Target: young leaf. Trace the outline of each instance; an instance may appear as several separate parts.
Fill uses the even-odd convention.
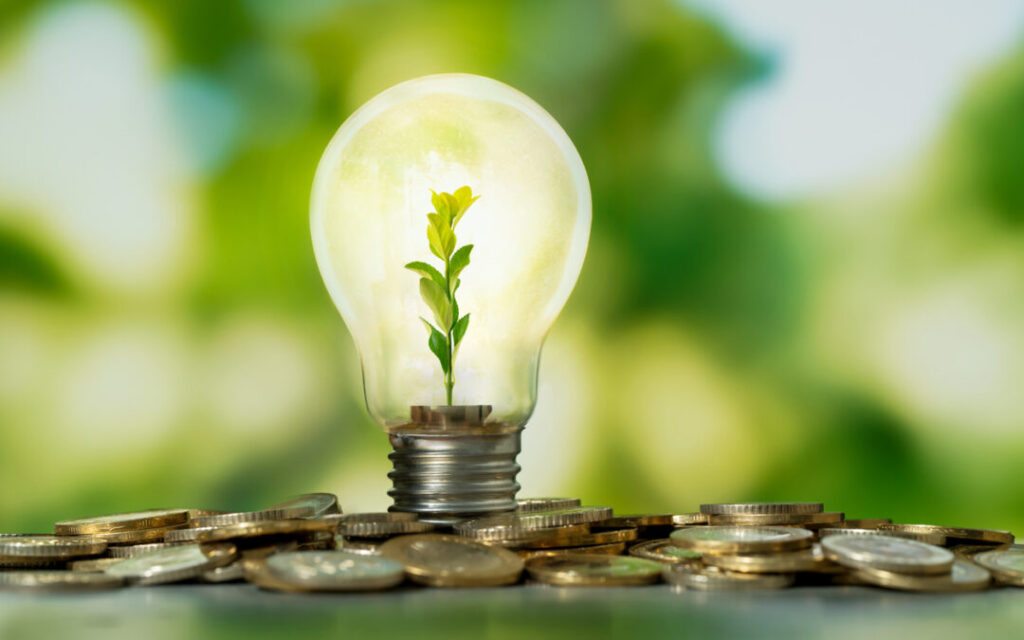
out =
[[[470,262],[470,253],[474,247],[471,243],[460,248],[452,255],[449,265],[449,280],[456,278],[461,272]]]
[[[452,297],[452,320],[453,326],[458,323],[459,317],[459,309],[457,301]]]
[[[446,259],[443,246],[437,228],[430,223],[427,228],[427,235],[430,251],[437,257],[443,260]]]
[[[458,347],[468,327],[470,314],[468,314],[458,319],[453,329],[453,342],[455,347]]]
[[[443,289],[446,285],[446,281],[443,275],[434,267],[424,262],[415,261],[405,265],[405,268],[409,269],[421,275],[421,276],[430,278],[435,282]]]
[[[441,197],[445,200],[447,212],[447,219],[450,227],[454,225],[454,217],[459,213],[460,203],[452,194],[442,192]]]
[[[426,328],[429,334],[437,330],[430,322],[421,316],[420,315],[420,319]]]
[[[447,261],[454,250],[456,242],[456,236],[450,227],[445,226],[437,229],[441,248],[443,253],[443,259]]]
[[[452,309],[445,290],[430,278],[421,278],[420,283],[420,289],[421,297],[431,310],[439,327],[446,331],[451,327],[452,317]]]
[[[445,197],[449,194],[439,194],[431,190],[432,196],[431,201],[438,215],[442,217],[445,221],[446,226],[450,226],[450,222],[452,218],[453,213],[455,213],[450,205],[450,201]]]
[[[444,335],[433,327],[428,342],[428,346],[438,359],[445,374],[449,373],[450,367],[450,363],[448,357],[447,341]]]
[[[467,186],[465,186],[455,191],[455,197],[457,201],[458,207],[453,213],[452,220],[452,228],[460,221],[462,217],[469,208],[480,196],[471,197],[471,189]]]

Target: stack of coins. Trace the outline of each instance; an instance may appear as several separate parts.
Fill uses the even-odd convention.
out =
[[[463,521],[443,530],[407,512],[342,514],[336,495],[313,492],[256,511],[226,512],[192,509],[164,509],[61,521],[54,526],[54,534],[0,534],[0,588],[39,591],[83,590],[189,582],[211,583],[248,582],[264,589],[299,593],[385,590],[402,584],[435,587],[494,587],[526,582],[561,586],[634,586],[665,582],[678,589],[707,590],[774,589],[805,585],[869,586],[921,592],[965,592],[1001,585],[1024,586],[1024,550],[1007,531],[900,523],[885,518],[847,519],[841,511],[825,511],[822,503],[709,503],[692,512],[615,515],[610,507],[582,505],[576,498],[523,498],[512,512]]]

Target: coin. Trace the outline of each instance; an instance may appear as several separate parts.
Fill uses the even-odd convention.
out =
[[[72,561],[68,565],[68,569],[74,571],[103,571],[108,567],[117,562],[121,562],[122,558],[106,557],[96,558]]]
[[[286,511],[294,509],[308,509],[312,512],[306,517],[318,517],[331,514],[340,514],[341,510],[337,496],[330,493],[306,493],[269,507],[268,511]]]
[[[870,518],[866,519],[847,519],[840,523],[835,524],[834,527],[866,529],[876,529],[885,524],[890,524],[892,523],[891,519],[885,518]]]
[[[796,577],[792,574],[772,574],[738,573],[721,570],[713,567],[703,568],[697,568],[686,565],[664,565],[662,569],[662,575],[665,581],[671,584],[693,590],[712,591],[764,589],[776,589],[788,587],[793,584]]]
[[[823,504],[812,502],[792,502],[788,503],[776,502],[765,502],[763,503],[716,503],[700,505],[700,513],[710,515],[747,514],[810,514],[823,512]]]
[[[425,533],[433,530],[435,525],[425,522],[419,521],[417,514],[402,512],[383,512],[381,513],[359,513],[343,515],[338,521],[337,532],[347,537],[374,538],[413,533]]]
[[[106,533],[90,534],[91,537],[105,541],[110,545],[121,544],[137,544],[159,542],[164,541],[166,534],[171,531],[188,526],[183,524],[166,527],[123,531]]]
[[[588,532],[575,535],[559,535],[548,538],[543,538],[523,543],[517,546],[526,549],[539,549],[559,547],[576,547],[613,544],[629,542],[637,539],[638,534],[635,528],[603,528],[593,529]],[[553,531],[560,531],[558,528]]]
[[[661,565],[655,562],[635,557],[586,554],[568,554],[531,559],[526,565],[527,572],[536,580],[549,584],[563,586],[620,586],[650,584],[660,580]]]
[[[60,535],[106,534],[146,529],[151,529],[183,524],[187,522],[189,516],[188,510],[178,509],[163,509],[101,516],[62,521],[55,524],[55,534]]]
[[[820,547],[816,546],[812,548],[797,551],[766,554],[734,555],[709,555],[704,558],[705,564],[729,571],[745,573],[783,573],[806,572],[830,572],[843,569],[826,559]]]
[[[527,498],[525,499],[518,499],[516,510],[521,513],[562,509],[580,506],[582,502],[578,499],[572,498]]]
[[[164,537],[164,541],[168,543],[191,542],[195,542],[203,532],[212,531],[218,527],[207,526],[205,527],[193,527],[173,529],[165,532]]]
[[[9,556],[4,557],[0,557],[0,569],[31,569],[40,568],[57,569],[64,568],[67,560],[60,558],[48,558],[44,557],[40,558]]]
[[[1015,535],[1007,531],[979,529],[913,524],[885,524],[879,528],[883,530],[895,531],[918,534],[935,534],[964,541],[975,543],[1004,544],[1013,544]]]
[[[40,558],[65,559],[100,554],[108,547],[106,542],[95,538],[84,536],[27,535],[0,537],[0,559]]]
[[[1016,548],[983,552],[973,556],[974,562],[989,570],[997,582],[1008,585],[1017,586],[1024,586],[1024,550]]]
[[[244,579],[244,568],[242,563],[236,560],[232,563],[203,572],[200,577],[201,581],[207,583],[222,583],[240,581]]]
[[[984,590],[989,584],[991,577],[989,572],[973,563],[961,560],[955,560],[950,573],[933,575],[917,575],[874,569],[857,569],[853,571],[854,577],[865,583],[892,589],[923,592],[958,592]]]
[[[243,522],[224,526],[201,532],[196,539],[201,543],[205,543],[241,539],[257,538],[271,536],[294,535],[328,530],[332,527],[328,523],[324,523],[314,520],[292,519],[290,520],[264,521]]]
[[[673,515],[669,514],[636,514],[630,515],[615,516],[599,523],[602,527],[626,527],[630,528],[671,526],[674,524]]]
[[[819,538],[823,538],[832,535],[876,535],[903,538],[917,541],[938,546],[942,546],[946,544],[947,540],[946,536],[936,533],[919,533],[902,531],[875,529],[845,528],[828,527],[822,528],[817,531]]]
[[[126,558],[161,549],[167,548],[176,545],[166,542],[153,543],[125,546],[113,546],[109,548],[108,553],[111,558]]]
[[[691,549],[705,553],[762,553],[797,550],[811,546],[813,535],[809,530],[792,527],[751,527],[729,526],[709,526],[675,530],[669,538],[676,546]]]
[[[362,556],[339,551],[281,553],[266,559],[267,570],[279,580],[305,591],[366,591],[388,589],[404,581],[404,567],[397,562],[384,557]]]
[[[260,522],[309,518],[328,513],[332,506],[337,507],[337,498],[331,494],[307,494],[267,508],[255,511],[226,513],[196,518],[191,523],[193,527],[222,526],[250,522]]]
[[[516,582],[522,572],[523,562],[516,554],[504,549],[446,534],[418,534],[394,538],[383,544],[380,549],[381,555],[401,563],[409,577],[415,582],[440,587],[475,587],[504,585]]]
[[[61,591],[81,591],[116,588],[122,585],[123,580],[118,577],[96,572],[74,571],[14,571],[10,572],[0,572],[0,589],[7,590],[42,591],[46,592]]]
[[[702,555],[700,552],[675,546],[670,539],[659,539],[644,542],[630,547],[628,553],[633,556],[665,563],[674,564],[680,563],[685,564],[701,564]]]
[[[924,574],[949,573],[955,557],[950,551],[933,545],[899,537],[872,535],[831,535],[822,539],[821,544],[826,556],[832,561],[854,569],[866,568],[905,573]]]
[[[810,525],[827,525],[843,522],[844,514],[840,512],[823,512],[810,514],[800,513],[733,514],[715,515],[709,515],[709,524],[714,525],[759,526],[797,525],[805,526]]]
[[[534,558],[563,556],[573,554],[621,555],[626,549],[626,542],[618,543],[558,548],[538,549],[520,549],[515,552],[526,562]]]
[[[339,535],[335,537],[336,548],[351,553],[359,555],[379,555],[379,550],[382,542],[346,539]]]
[[[231,544],[221,544],[215,554],[209,548],[202,550],[195,544],[185,544],[152,551],[144,554],[124,559],[106,568],[105,572],[109,575],[121,578],[130,583],[142,585],[164,584],[196,578],[208,570],[231,563],[237,555],[237,549]]]
[[[502,514],[475,519],[459,523],[453,527],[457,533],[468,535],[477,530],[503,526],[525,529],[549,528],[580,524],[588,524],[606,520],[612,517],[612,509],[608,507],[591,506],[560,509],[526,513],[514,513]]]
[[[530,544],[547,544],[551,546],[568,546],[572,540],[589,534],[590,530],[589,526],[585,524],[538,528],[530,526],[521,526],[515,518],[502,525],[481,526],[474,528],[456,528],[457,533],[467,538],[490,542],[504,546],[524,546]]]
[[[672,516],[672,524],[676,526],[703,525],[708,524],[708,515],[700,512],[690,513],[676,514]]]

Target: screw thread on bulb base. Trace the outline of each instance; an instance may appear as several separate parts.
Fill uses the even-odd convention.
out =
[[[515,459],[521,448],[521,427],[506,429],[497,432],[467,431],[393,431],[388,435],[394,451],[389,456],[394,468],[389,474],[394,486],[388,493],[395,503],[388,510],[418,513],[423,521],[447,525],[466,519],[515,509],[515,498],[520,486],[515,480],[520,468]]]

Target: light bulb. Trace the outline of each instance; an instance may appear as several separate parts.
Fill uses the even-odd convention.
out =
[[[591,220],[591,197],[585,170],[575,147],[557,122],[533,100],[503,83],[473,74],[432,75],[401,83],[372,98],[345,121],[331,140],[317,168],[311,196],[311,230],[315,256],[326,286],[349,329],[360,355],[367,409],[389,435],[393,448],[393,510],[413,511],[441,521],[515,508],[518,439],[535,406],[540,353],[544,339],[575,284],[586,252]],[[430,251],[427,213],[440,211],[431,193],[465,195],[466,186],[478,197],[453,226],[458,246],[473,245],[469,263],[459,275],[455,298],[461,316],[471,316],[446,377],[441,358],[431,350],[426,322],[435,325],[446,340],[450,335],[421,293],[421,275],[405,267],[410,262],[432,263],[446,284],[445,255]]]

